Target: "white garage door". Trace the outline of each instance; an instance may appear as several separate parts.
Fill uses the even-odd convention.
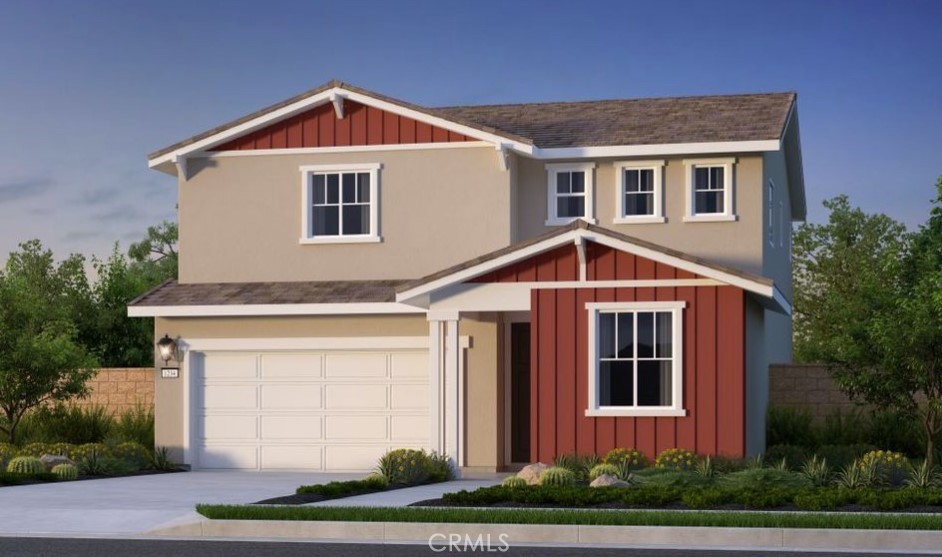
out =
[[[379,350],[276,352],[207,352],[202,354],[201,363],[195,366],[196,466],[200,468],[268,469],[302,469],[336,471],[373,469],[381,455],[391,448],[427,448],[429,431],[428,352],[423,350]]]

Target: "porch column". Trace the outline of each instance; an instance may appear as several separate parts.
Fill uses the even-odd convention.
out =
[[[458,332],[458,312],[436,312],[430,311],[428,315],[430,335],[429,341],[431,409],[432,421],[430,443],[433,449],[445,454],[453,460],[456,472],[464,463],[460,414],[460,365],[461,349]]]

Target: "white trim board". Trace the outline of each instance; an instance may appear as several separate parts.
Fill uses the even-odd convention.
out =
[[[278,316],[301,315],[357,315],[380,314],[424,314],[426,310],[411,305],[395,303],[321,303],[317,304],[254,304],[159,306],[129,306],[128,317],[202,317],[225,316]]]

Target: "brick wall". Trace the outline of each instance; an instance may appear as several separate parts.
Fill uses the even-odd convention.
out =
[[[122,412],[140,405],[152,409],[154,401],[154,368],[106,368],[100,370],[94,378],[87,383],[91,392],[90,396],[84,399],[73,401],[78,405],[99,405],[104,406],[113,412]]]
[[[859,406],[849,400],[837,387],[824,366],[812,364],[807,365],[797,364],[777,364],[770,366],[770,374],[769,395],[770,405],[778,407],[789,407],[808,410],[816,420],[822,420],[826,416],[839,410],[846,413]]]

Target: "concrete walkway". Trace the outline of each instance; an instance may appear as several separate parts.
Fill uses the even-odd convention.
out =
[[[402,507],[424,500],[441,498],[443,494],[463,490],[469,491],[480,488],[499,484],[501,479],[483,479],[459,480],[407,488],[398,489],[372,494],[329,500],[309,505],[310,506],[337,507],[365,506],[376,507]]]
[[[238,504],[251,503],[268,498],[292,494],[299,485],[360,478],[364,474],[346,474],[216,471],[196,471],[179,473],[5,487],[0,488],[0,535],[25,535],[29,534],[90,536],[136,534],[177,523],[199,520],[194,508],[197,503],[219,503]]]

